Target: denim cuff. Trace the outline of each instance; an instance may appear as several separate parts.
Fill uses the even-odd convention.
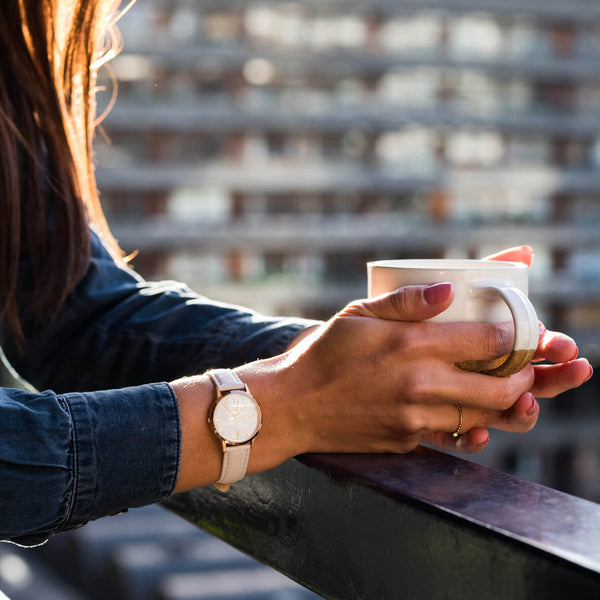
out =
[[[117,514],[131,508],[162,501],[172,493],[178,478],[181,430],[177,400],[171,387],[166,382],[106,391],[65,394],[61,396],[72,416],[74,477],[71,513],[61,529],[71,529],[82,525],[91,520],[107,515]]]

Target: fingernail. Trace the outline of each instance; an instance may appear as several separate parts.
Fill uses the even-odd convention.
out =
[[[430,305],[437,304],[447,300],[452,288],[452,284],[448,282],[443,282],[430,285],[424,289],[423,296],[426,303]]]
[[[538,410],[537,402],[533,394],[529,394],[531,395],[531,403],[529,408],[527,411],[527,415],[530,416],[534,416]]]
[[[546,332],[546,328],[544,324],[540,321],[538,322],[539,326],[539,332],[540,336],[544,334]]]
[[[594,371],[592,366],[590,364],[589,366],[589,372],[588,376],[584,380],[584,382],[588,381],[592,376]]]

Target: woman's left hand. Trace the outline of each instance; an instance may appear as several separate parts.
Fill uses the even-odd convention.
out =
[[[540,336],[538,348],[533,360],[537,363],[544,361],[551,364],[534,364],[535,379],[531,391],[525,394],[509,409],[500,414],[498,421],[493,427],[499,429],[505,429],[508,422],[512,423],[513,431],[515,422],[522,420],[528,429],[532,427],[531,416],[539,414],[539,405],[535,397],[546,398],[555,397],[561,393],[579,386],[589,379],[593,373],[593,369],[586,358],[578,358],[578,349],[575,341],[564,333],[547,330],[540,322]],[[432,435],[431,442],[451,450],[458,449],[462,452],[477,452],[489,441],[489,432],[483,428],[475,428],[457,440],[442,433]],[[525,245],[508,249],[485,258],[487,260],[500,260],[521,262],[530,266],[533,260],[534,253],[530,246]]]

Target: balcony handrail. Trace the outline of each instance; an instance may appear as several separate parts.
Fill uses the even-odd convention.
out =
[[[586,53],[581,52],[565,56],[556,56],[549,51],[544,53],[533,51],[506,55],[505,48],[495,54],[481,56],[475,51],[463,54],[440,47],[418,48],[401,51],[383,48],[375,52],[368,52],[363,48],[325,48],[301,47],[302,53],[298,54],[298,48],[273,48],[267,44],[245,44],[237,40],[231,40],[226,44],[184,40],[175,46],[171,43],[163,48],[157,48],[155,40],[141,39],[137,42],[127,44],[127,53],[148,59],[162,72],[184,69],[195,69],[204,62],[210,63],[212,70],[218,69],[220,74],[239,73],[250,57],[258,56],[284,69],[293,69],[295,74],[308,72],[330,77],[334,74],[378,75],[397,68],[420,67],[452,69],[485,69],[496,74],[535,76],[537,80],[545,78],[574,81],[584,78],[596,77],[600,74],[599,53],[596,48]]]
[[[250,476],[223,495],[211,486],[174,496],[166,507],[328,599],[469,599],[478,597],[493,600],[563,599],[586,599],[600,597],[600,505],[443,453],[422,447],[407,455],[311,455],[292,460],[266,473]]]
[[[385,15],[402,14],[410,10],[426,11],[439,10],[447,14],[471,13],[476,11],[487,12],[511,19],[517,16],[529,16],[550,21],[571,22],[576,24],[599,18],[600,10],[596,3],[584,0],[572,0],[569,4],[556,0],[549,0],[542,2],[535,0],[484,0],[371,0],[369,7]],[[180,0],[181,4],[186,5],[201,6],[206,9],[222,10],[229,6],[239,4],[239,0]],[[348,12],[365,7],[361,0],[327,0],[326,5],[331,6],[341,6]],[[309,7],[313,6],[322,7],[324,0],[303,0],[302,4]],[[264,0],[252,0],[252,3],[260,3],[264,4]]]
[[[598,223],[592,219],[589,223],[565,224],[544,222],[536,224],[523,224],[511,222],[499,222],[499,226],[480,225],[473,223],[449,223],[442,226],[420,222],[409,222],[408,227],[400,223],[395,229],[375,220],[371,226],[366,218],[362,223],[345,225],[343,221],[319,223],[293,216],[296,222],[273,219],[257,223],[247,219],[229,223],[193,223],[187,224],[158,219],[150,219],[137,223],[114,220],[112,227],[124,245],[142,250],[161,248],[172,250],[182,248],[240,250],[250,247],[259,250],[283,250],[306,251],[307,247],[327,251],[374,248],[380,250],[398,249],[417,250],[430,250],[458,243],[476,246],[488,243],[517,243],[521,240],[526,240],[533,245],[550,243],[553,248],[597,248],[600,242],[598,238]],[[309,226],[311,230],[303,229],[302,225]]]
[[[402,161],[393,162],[393,169],[381,167],[370,168],[346,162],[334,163],[325,166],[314,162],[304,166],[295,160],[281,165],[259,161],[240,164],[223,162],[203,165],[160,164],[144,161],[125,167],[98,167],[97,178],[102,190],[110,192],[162,192],[198,186],[217,186],[225,189],[249,193],[338,192],[427,192],[444,188],[455,194],[462,194],[485,189],[513,189],[546,195],[564,193],[588,193],[597,195],[600,178],[600,171],[596,169],[562,169],[549,166],[519,168],[519,167],[480,169],[432,169],[426,171],[401,171]]]
[[[529,132],[589,137],[600,132],[600,118],[591,110],[576,108],[570,111],[553,110],[544,106],[533,106],[525,110],[503,108],[481,110],[474,106],[457,107],[450,101],[440,102],[436,101],[425,107],[404,106],[380,100],[375,110],[367,106],[346,106],[340,103],[332,103],[327,107],[316,110],[297,107],[280,108],[284,101],[271,101],[263,107],[237,106],[224,97],[219,106],[212,105],[203,98],[198,97],[194,102],[181,103],[177,108],[165,101],[122,101],[111,111],[106,120],[106,126],[108,131],[132,131],[149,130],[161,133],[187,132],[209,134],[237,133],[254,128],[267,131],[288,132],[342,133],[354,128],[374,135],[408,126],[463,128],[470,127],[490,127],[509,132]]]

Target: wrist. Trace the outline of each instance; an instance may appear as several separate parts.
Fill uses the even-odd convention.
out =
[[[258,403],[262,414],[262,429],[253,442],[247,469],[248,474],[260,472],[275,467],[291,457],[305,452],[310,448],[309,435],[313,429],[309,425],[308,415],[304,412],[298,395],[303,386],[294,381],[293,366],[286,361],[284,355],[250,363],[234,370]],[[180,470],[175,493],[210,484],[219,480],[223,463],[223,446],[211,429],[209,415],[217,394],[215,386],[207,375],[179,379],[171,383],[179,404],[181,427],[181,443]]]
[[[180,379],[171,383],[179,405],[181,428],[180,468],[177,484],[174,491],[178,492],[206,485],[218,479],[220,472],[222,459],[219,445],[211,433],[208,418],[211,405],[214,399],[214,387],[208,376],[195,376]]]
[[[247,384],[253,395],[261,407],[263,422],[261,431],[255,440],[248,472],[258,472],[272,468],[294,456],[306,452],[310,445],[308,438],[311,430],[308,426],[308,417],[302,409],[299,393],[302,388],[293,381],[293,370],[284,356],[278,356],[266,360],[254,362],[235,369],[236,374]]]

